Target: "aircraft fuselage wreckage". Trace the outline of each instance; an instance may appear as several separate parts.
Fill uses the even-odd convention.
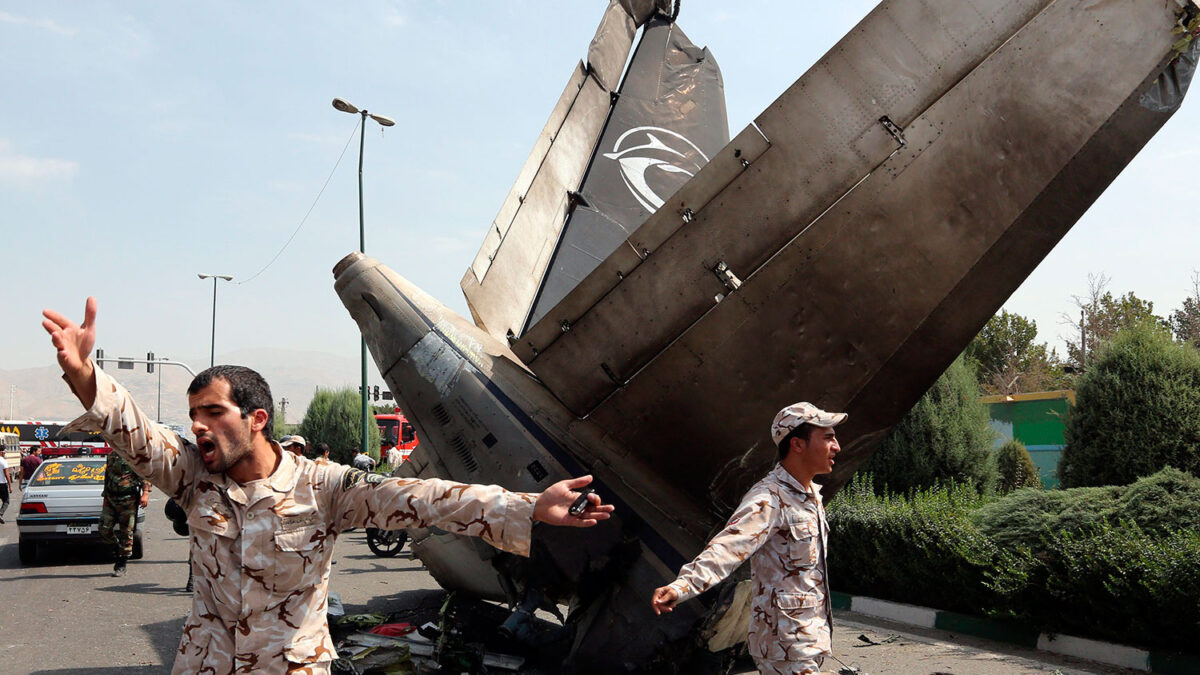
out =
[[[618,505],[615,519],[591,530],[535,529],[533,557],[515,558],[474,540],[434,531],[415,531],[413,549],[441,585],[498,600],[569,603],[574,636],[565,668],[588,673],[702,671],[693,664],[744,640],[750,587],[736,578],[662,618],[652,614],[649,596],[700,550],[744,493],[776,460],[767,427],[776,410],[801,398],[851,415],[839,432],[843,449],[825,492],[834,493],[1181,103],[1200,45],[1191,40],[1200,13],[1193,1],[997,0],[895,0],[883,2],[751,124],[728,141],[721,75],[711,53],[695,46],[652,0],[613,0],[471,266],[461,282],[475,322],[460,317],[377,261],[354,252],[335,266],[336,290],[358,325],[384,378],[423,440],[407,466],[412,473],[536,492],[567,476],[593,473],[603,499]]]

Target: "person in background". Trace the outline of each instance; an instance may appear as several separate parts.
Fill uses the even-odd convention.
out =
[[[279,442],[282,448],[293,453],[301,456],[305,455],[306,445],[306,441],[302,436],[296,435],[290,435],[282,438]]]
[[[38,466],[42,463],[42,459],[41,455],[42,451],[40,447],[34,447],[28,454],[22,457],[21,462],[21,484],[23,489],[25,484],[31,479]]]
[[[329,458],[330,449],[327,443],[318,443],[313,446],[312,458],[315,464],[327,464],[331,462]]]
[[[6,523],[3,516],[10,503],[9,489],[10,481],[10,472],[7,466],[7,461],[1,451],[0,454],[0,524]]]
[[[361,450],[352,458],[352,465],[356,468],[365,471],[372,471],[376,465],[376,461],[367,454]]]
[[[120,577],[125,575],[128,561],[132,554],[133,541],[139,507],[148,506],[151,484],[140,477],[118,453],[110,452],[106,460],[102,507],[99,528],[99,535],[112,546],[115,558],[113,576]]]

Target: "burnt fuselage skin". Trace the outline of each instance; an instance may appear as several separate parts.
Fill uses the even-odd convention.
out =
[[[593,615],[589,625],[612,623],[612,630],[592,630],[577,639],[573,657],[605,673],[625,669],[608,659],[634,664],[652,655],[663,643],[681,639],[706,608],[701,602],[652,623],[647,599],[654,588],[669,581],[707,535],[670,506],[689,503],[669,488],[646,481],[648,474],[587,421],[576,419],[497,341],[427,295],[382,264],[359,253],[351,253],[335,267],[335,289],[360,328],[380,372],[422,441],[401,470],[414,477],[437,477],[465,482],[498,484],[515,491],[538,492],[564,477],[593,474],[599,495],[617,508],[614,518],[590,529],[535,527],[533,552],[529,560],[502,553],[475,539],[431,531],[413,532],[413,550],[444,588],[464,590],[496,600],[519,601],[528,588],[536,587],[552,600],[572,603],[573,611]]]

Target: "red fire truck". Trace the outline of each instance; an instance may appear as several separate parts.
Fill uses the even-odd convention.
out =
[[[391,414],[376,414],[375,418],[380,432],[381,441],[380,458],[386,458],[387,451],[394,447],[400,450],[405,460],[419,442],[414,428],[402,413],[399,408],[395,408],[395,412]]]

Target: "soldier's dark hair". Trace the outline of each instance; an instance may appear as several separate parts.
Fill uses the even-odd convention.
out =
[[[791,439],[796,438],[800,438],[806,441],[810,440],[812,432],[815,426],[808,423],[803,423],[792,429],[786,437],[779,442],[778,447],[778,461],[783,461],[786,457],[788,453]]]
[[[267,422],[262,431],[265,438],[270,439],[273,428],[273,399],[269,386],[261,375],[253,370],[242,366],[228,365],[212,366],[196,375],[187,390],[188,395],[193,395],[212,384],[215,379],[223,379],[230,384],[232,402],[240,409],[243,418],[248,418],[256,409],[263,409],[268,413]]]
[[[322,457],[328,454],[331,451],[327,443],[318,443],[313,446],[310,446],[310,451],[309,458],[314,459]]]

